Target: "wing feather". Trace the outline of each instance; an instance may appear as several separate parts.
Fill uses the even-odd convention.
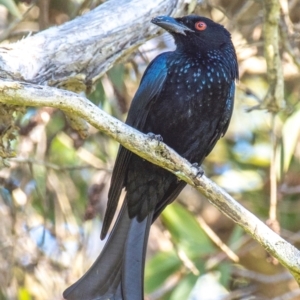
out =
[[[155,100],[162,90],[167,74],[167,62],[168,52],[167,52],[160,55],[150,63],[141,80],[140,86],[133,99],[132,104],[127,117],[126,124],[127,124],[141,131],[143,131],[148,114]],[[109,229],[118,205],[120,195],[125,183],[126,175],[132,153],[122,146],[120,146],[113,171],[110,188],[108,195],[108,201],[101,234],[101,239],[104,239]]]

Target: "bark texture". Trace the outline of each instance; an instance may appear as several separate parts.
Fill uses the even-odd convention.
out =
[[[112,0],[106,2],[95,9],[60,26],[54,27],[24,39],[16,43],[0,47],[0,78],[4,79],[8,78],[37,84],[53,86],[77,92],[85,91],[89,92],[96,81],[117,61],[125,57],[145,41],[158,34],[159,28],[149,22],[153,17],[166,14],[175,16],[180,15],[184,12],[185,5],[183,0],[153,0],[149,1],[131,0]]]
[[[60,26],[50,28],[35,35],[27,37],[16,43],[0,47],[0,79],[7,80],[13,80],[35,84],[52,86],[71,91],[89,93],[98,79],[119,60],[124,58],[140,45],[159,33],[159,28],[150,22],[153,17],[160,15],[183,15],[185,8],[191,7],[186,4],[184,0],[153,0],[149,1],[131,0],[110,0],[91,11]],[[0,108],[0,157],[5,159],[16,155],[11,147],[11,142],[15,137],[14,111],[23,109],[1,103]],[[84,120],[66,113],[70,124],[84,139],[88,134],[88,126]]]

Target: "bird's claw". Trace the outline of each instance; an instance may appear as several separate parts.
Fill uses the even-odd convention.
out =
[[[155,140],[159,142],[163,142],[163,140],[162,136],[158,134],[158,135],[155,134],[151,132],[150,131],[147,135],[151,140]]]
[[[204,172],[201,166],[197,163],[193,163],[192,166],[197,169],[197,172],[195,178],[197,177],[201,177],[200,178],[204,175]]]

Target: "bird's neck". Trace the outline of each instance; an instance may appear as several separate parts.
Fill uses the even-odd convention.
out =
[[[222,51],[218,50],[202,51],[196,51],[193,53],[191,53],[185,49],[178,47],[175,51],[170,53],[170,59],[171,65],[175,64],[179,64],[183,62],[186,64],[193,66],[201,66],[204,70],[209,69],[210,66],[216,69],[226,69],[231,75],[231,79],[238,79],[238,73],[236,60],[236,56],[234,50],[228,49],[222,49]]]

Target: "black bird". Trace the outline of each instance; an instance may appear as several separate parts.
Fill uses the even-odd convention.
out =
[[[176,51],[162,53],[151,62],[144,74],[129,111],[126,123],[143,132],[162,136],[164,142],[191,162],[201,164],[206,156],[210,153],[219,138],[224,135],[228,127],[233,109],[235,86],[235,81],[238,77],[238,65],[230,34],[223,26],[207,18],[193,15],[180,18],[173,18],[166,16],[154,18],[152,22],[168,31],[174,38],[176,45]],[[64,292],[65,299],[70,300],[142,300],[145,254],[150,226],[166,206],[174,201],[186,183],[178,180],[176,176],[165,170],[148,162],[120,146],[112,176],[106,213],[100,238],[105,238],[114,216],[122,189],[126,188],[126,196],[117,220],[102,252],[95,262],[83,277]]]

